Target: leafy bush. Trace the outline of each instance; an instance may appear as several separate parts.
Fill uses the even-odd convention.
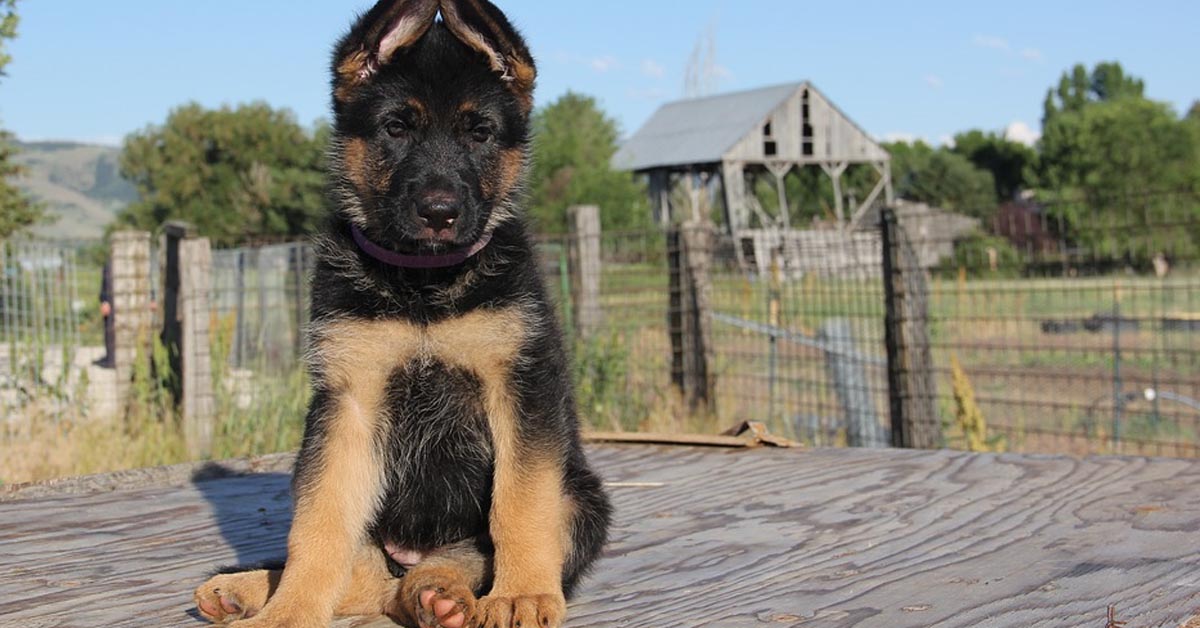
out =
[[[1020,276],[1024,265],[1022,255],[1007,239],[977,231],[955,242],[954,254],[939,267],[940,272],[948,276],[953,276],[962,271],[973,277],[988,278],[1012,278]]]

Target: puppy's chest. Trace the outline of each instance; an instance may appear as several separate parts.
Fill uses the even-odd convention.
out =
[[[395,368],[388,379],[379,419],[391,437],[391,449],[403,458],[414,459],[437,457],[440,451],[449,454],[454,452],[474,458],[489,459],[491,446],[486,398],[488,385],[483,377],[500,377],[500,374],[484,374],[450,363],[432,354],[422,354]]]
[[[505,427],[495,423],[506,417],[511,420],[512,375],[529,328],[519,310],[514,308],[498,310],[479,310],[434,324],[421,325],[399,320],[339,320],[318,325],[312,330],[313,364],[314,374],[326,387],[352,399],[358,407],[368,410],[373,432],[386,436],[388,452],[403,459],[418,460],[449,452],[481,458],[490,450],[489,432]]]

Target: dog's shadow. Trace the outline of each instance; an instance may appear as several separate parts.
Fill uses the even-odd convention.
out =
[[[242,474],[217,463],[209,462],[192,474],[192,484],[210,505],[212,518],[226,544],[236,555],[236,564],[220,570],[240,570],[252,567],[275,567],[281,563],[286,555],[286,538],[291,522],[290,475],[283,473]]]

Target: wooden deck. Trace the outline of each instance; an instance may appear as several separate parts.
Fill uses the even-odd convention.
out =
[[[1200,462],[1130,458],[1070,458],[881,450],[742,450],[605,444],[591,448],[592,459],[611,483],[618,515],[607,555],[571,606],[571,626],[737,627],[764,626],[1069,626],[1106,627],[1108,606],[1128,628],[1180,625],[1200,609]],[[220,467],[180,467],[0,491],[0,626],[32,628],[99,626],[201,626],[190,612],[190,591],[216,566],[281,557],[289,521],[287,458],[273,457],[236,465],[252,475],[195,481],[224,474]]]

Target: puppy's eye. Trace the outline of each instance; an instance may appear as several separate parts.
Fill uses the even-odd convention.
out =
[[[474,141],[480,143],[485,143],[491,140],[494,136],[494,131],[489,125],[476,125],[471,131],[471,136]]]
[[[405,136],[408,131],[408,126],[403,121],[397,120],[390,120],[384,127],[386,133],[393,138],[397,138]]]

